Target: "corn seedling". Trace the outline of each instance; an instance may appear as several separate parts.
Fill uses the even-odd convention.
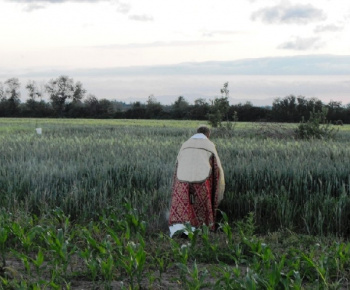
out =
[[[198,290],[204,287],[209,287],[209,283],[205,281],[208,275],[208,271],[206,269],[200,270],[198,268],[196,261],[194,261],[193,264],[192,269],[190,268],[186,265],[180,263],[178,266],[180,268],[181,274],[181,279],[186,289],[193,289]]]
[[[2,264],[0,268],[2,272],[3,270],[3,268],[6,267],[6,254],[8,250],[7,247],[6,242],[8,238],[8,234],[9,232],[7,227],[3,225],[0,224],[0,246],[1,262]]]

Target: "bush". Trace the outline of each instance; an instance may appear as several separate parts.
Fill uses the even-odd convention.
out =
[[[229,138],[233,136],[234,134],[235,128],[237,124],[238,119],[237,112],[235,111],[232,118],[233,119],[232,123],[231,121],[229,121],[222,123],[220,122],[219,124],[211,119],[208,120],[209,124],[214,128],[213,133],[216,137],[220,137],[223,138],[227,137]]]
[[[320,111],[317,111],[313,110],[310,114],[309,120],[306,123],[303,118],[296,131],[297,136],[301,139],[332,139],[338,131],[331,127],[330,123],[326,121],[326,117],[328,112],[328,108],[324,108]]]

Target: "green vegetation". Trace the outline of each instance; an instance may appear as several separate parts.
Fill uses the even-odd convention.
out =
[[[29,81],[25,86],[27,93],[25,102],[21,102],[21,84],[18,78],[11,78],[0,84],[0,117],[67,118],[119,119],[196,120],[208,120],[213,127],[222,127],[222,122],[236,121],[253,122],[265,121],[297,123],[310,118],[310,112],[328,110],[327,119],[333,124],[341,125],[350,123],[350,104],[343,104],[337,101],[331,101],[327,104],[316,98],[309,98],[291,95],[281,98],[275,98],[271,106],[254,106],[250,102],[234,104],[230,104],[228,82],[225,82],[220,90],[221,97],[214,95],[208,100],[201,98],[195,99],[191,105],[184,96],[178,96],[171,105],[162,105],[152,93],[143,104],[139,101],[128,104],[120,100],[101,99],[92,94],[88,94],[82,83],[62,74],[40,87],[35,81]]]
[[[310,139],[314,138],[321,139],[329,139],[334,138],[337,131],[331,125],[326,119],[328,111],[326,108],[323,108],[322,111],[315,112],[314,109],[310,114],[310,118],[306,123],[304,119],[299,125],[296,131],[297,136],[302,139]]]
[[[182,142],[192,135],[194,130],[201,122],[195,121],[78,120],[26,119],[0,119],[1,164],[0,172],[0,284],[5,289],[73,288],[83,282],[88,287],[146,288],[199,289],[206,285],[211,289],[234,289],[335,288],[346,285],[348,278],[350,246],[345,240],[349,237],[350,181],[348,166],[350,159],[350,125],[342,126],[333,140],[296,140],[287,134],[281,138],[261,133],[261,124],[238,123],[231,135],[222,135],[219,130],[214,130],[212,136],[223,164],[226,178],[226,194],[220,208],[222,210],[217,233],[209,233],[206,227],[191,233],[188,241],[168,238],[166,214],[169,206],[171,185],[176,155]],[[297,125],[288,124],[282,129],[293,131]],[[42,135],[35,134],[35,127],[42,127]]]
[[[348,287],[347,282],[349,278],[350,244],[343,241],[302,235],[286,230],[257,237],[255,233],[254,215],[250,214],[246,219],[231,226],[225,213],[216,233],[210,232],[206,226],[189,233],[188,241],[177,237],[170,239],[168,235],[154,232],[130,204],[123,204],[112,212],[102,212],[98,220],[87,221],[83,224],[74,222],[59,209],[55,209],[38,218],[24,214],[12,215],[1,214],[0,247],[4,262],[0,268],[0,284],[3,289],[76,289],[257,289],[338,289],[342,287]]]

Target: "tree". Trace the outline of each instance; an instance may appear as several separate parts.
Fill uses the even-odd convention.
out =
[[[228,82],[226,82],[227,83],[224,83],[223,87],[220,91],[222,95],[223,93],[227,99],[229,97]]]
[[[310,99],[309,99],[307,103],[308,109],[310,112],[315,111],[322,111],[322,110],[324,106],[324,105],[321,100],[320,100],[316,98],[312,98]]]
[[[287,96],[282,99],[278,98],[274,100],[272,108],[273,115],[276,121],[289,122],[295,122],[300,121],[300,117],[298,116],[297,103],[296,97],[294,95],[291,95]]]
[[[1,86],[0,90],[1,106],[1,111],[3,111],[0,115],[7,116],[15,116],[19,113],[20,97],[20,85],[21,85],[18,79],[19,78],[11,78],[7,80],[6,80],[4,84],[5,84],[5,88]]]
[[[194,100],[194,107],[193,105],[190,111],[190,115],[191,119],[198,120],[206,120],[209,112],[209,104],[205,99],[201,98]]]
[[[39,116],[40,114],[39,110],[43,109],[43,104],[40,103],[43,101],[39,102],[35,99],[42,97],[42,93],[39,89],[35,81],[28,81],[28,82],[25,88],[27,89],[28,93],[28,98],[26,102],[25,115],[27,115],[35,117]]]
[[[221,123],[225,118],[227,122],[229,120],[228,113],[230,107],[228,99],[229,97],[228,82],[224,83],[223,87],[220,91],[224,96],[215,99],[211,101],[210,112],[208,115],[208,120],[211,125],[215,128],[221,126]]]
[[[80,103],[83,98],[86,92],[86,91],[83,87],[82,83],[78,81],[74,86],[74,89],[72,98],[72,102],[75,103]]]
[[[138,101],[139,102],[134,102],[131,106],[131,108],[125,113],[126,118],[137,119],[142,119],[146,118],[146,106]]]
[[[309,108],[308,107],[308,103],[307,99],[303,96],[299,96],[296,98],[297,102],[296,109],[297,111],[298,119],[301,119],[302,117],[307,118],[309,118],[310,112]]]
[[[172,106],[173,116],[173,118],[178,119],[184,119],[186,116],[188,112],[189,103],[187,102],[183,96],[179,96]]]
[[[146,113],[148,118],[151,119],[155,118],[159,118],[163,110],[162,106],[153,95],[150,95],[148,98],[146,106]]]
[[[62,116],[64,111],[67,100],[72,100],[73,102],[77,102],[81,100],[85,95],[86,91],[82,86],[81,82],[74,83],[73,79],[63,75],[55,79],[50,80],[48,84],[44,87],[48,93],[50,97],[52,106],[55,111],[57,115]]]
[[[234,120],[234,116],[235,112],[239,116],[239,120],[242,121],[255,121],[260,119],[264,119],[266,118],[266,114],[264,109],[262,108],[252,106],[254,105],[250,102],[248,101],[244,104],[240,103],[235,105],[230,106],[228,115]]]
[[[5,90],[5,94],[6,94],[8,99],[12,99],[15,102],[19,102],[20,100],[20,90],[19,92],[20,87],[20,83],[18,79],[19,78],[11,78],[6,81],[5,80],[5,85],[7,85],[7,87]]]
[[[90,94],[85,100],[84,103],[88,117],[97,117],[99,103],[97,97],[96,99],[95,95]]]
[[[0,82],[0,102],[1,102],[6,99],[5,94],[4,88],[2,82]]]
[[[332,101],[330,101],[326,106],[328,109],[328,119],[331,121],[335,122],[335,121],[343,119],[343,115],[345,110],[342,106],[342,102]]]
[[[2,82],[0,82],[0,117],[6,116],[6,98],[4,88]]]
[[[106,99],[101,99],[99,102],[99,116],[103,118],[112,118],[114,113],[114,109],[113,104],[110,100]]]
[[[42,96],[42,92],[39,90],[37,85],[35,81],[33,81],[29,80],[26,86],[26,88],[28,91],[28,96],[30,100],[36,100],[36,99],[41,97]]]

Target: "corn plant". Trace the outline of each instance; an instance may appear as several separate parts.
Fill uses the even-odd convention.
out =
[[[55,271],[62,272],[65,277],[67,274],[67,270],[71,260],[72,255],[76,252],[76,246],[71,242],[72,238],[72,235],[65,235],[63,229],[58,229],[57,232],[53,230],[49,230],[42,235],[52,256],[51,264],[53,265]]]
[[[86,250],[81,250],[79,253],[79,255],[83,260],[89,271],[88,273],[90,278],[92,281],[96,281],[97,278],[100,272],[100,268],[98,260],[94,256],[90,255],[93,253],[88,249],[84,249]]]
[[[104,280],[105,281],[107,282],[105,286],[110,287],[110,283],[111,283],[114,277],[114,269],[115,271],[114,264],[114,259],[112,255],[110,253],[105,259],[101,260],[101,274]]]
[[[44,229],[40,226],[34,226],[29,228],[29,229],[23,227],[16,221],[12,223],[10,228],[11,232],[15,238],[17,240],[18,240],[19,244],[24,250],[26,254],[30,254],[29,253],[32,249],[32,248],[35,243],[35,238],[40,235],[41,235]]]
[[[241,271],[235,266],[236,267],[229,266],[226,264],[221,263],[216,267],[219,277],[220,278],[216,280],[215,285],[214,284],[215,289],[240,289],[244,288],[240,284]]]
[[[154,255],[150,257],[153,259],[153,264],[156,268],[158,271],[159,275],[158,280],[161,287],[162,285],[162,276],[172,264],[171,260],[170,253],[157,245],[154,245],[155,249],[156,249]],[[157,242],[162,243],[169,243],[169,238],[162,233],[160,233],[158,237],[158,238]]]
[[[6,266],[6,254],[8,250],[6,243],[6,242],[8,238],[9,231],[7,227],[7,226],[0,224],[0,251],[2,263],[1,268],[0,266],[1,271],[5,271],[3,270]]]
[[[22,261],[23,264],[25,268],[25,270],[29,276],[29,277],[33,276],[31,274],[31,268],[30,259],[26,254],[18,252],[14,250],[12,250],[13,254]]]
[[[134,288],[135,277],[139,288],[141,288],[141,284],[144,273],[144,269],[146,260],[145,243],[141,235],[138,233],[137,243],[133,242],[134,241],[129,241],[126,246],[124,255],[120,257],[119,264],[127,274],[129,279],[131,289],[135,289]]]
[[[200,241],[202,242],[200,246],[197,246],[195,255],[196,257],[200,257],[204,261],[212,261],[214,260],[219,261],[219,254],[220,250],[219,249],[219,245],[214,240],[210,240],[210,234],[209,227],[205,225],[203,225],[200,229],[199,233]]]
[[[180,269],[181,273],[181,280],[183,284],[186,289],[194,289],[198,290],[204,287],[207,287],[211,284],[206,281],[207,276],[208,278],[208,273],[207,269],[199,270],[196,262],[195,260],[193,263],[192,269],[186,265],[180,263],[178,265]]]
[[[82,233],[86,241],[86,248],[79,251],[80,256],[83,260],[89,270],[90,278],[91,276],[92,281],[96,281],[98,277],[102,275],[102,268],[101,264],[104,258],[107,256],[109,257],[110,253],[106,247],[106,245],[97,240],[92,236],[90,231],[83,227]],[[107,276],[111,273],[107,273],[107,265],[105,265],[103,271],[103,275],[107,274]]]
[[[324,262],[326,258],[327,257],[323,254],[319,257],[315,258],[313,255],[314,253],[312,252],[308,254],[304,253],[301,253],[301,260],[304,265],[305,269],[304,268],[305,274],[310,281],[315,281],[319,282],[317,284],[326,288],[329,286],[328,283],[327,270],[324,266]]]
[[[229,221],[228,217],[226,213],[221,211],[221,214],[223,218],[223,221],[219,223],[219,230],[224,232],[225,236],[225,241],[228,248],[228,251],[226,251],[220,255],[220,259],[223,259],[222,258],[226,261],[233,261],[237,265],[240,263],[244,262],[245,259],[242,246],[240,243],[236,243],[233,238],[233,234],[232,227],[229,223]]]

